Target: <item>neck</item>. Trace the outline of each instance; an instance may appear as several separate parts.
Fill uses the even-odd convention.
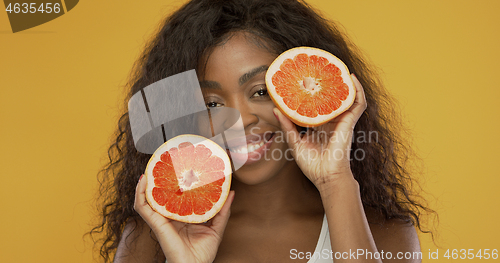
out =
[[[323,213],[323,209],[319,193],[313,184],[304,175],[294,161],[287,163],[276,176],[265,182],[253,185],[245,184],[235,179],[232,188],[236,194],[231,210],[232,216],[249,216],[260,221],[269,221],[282,220],[284,216],[294,216],[313,213]]]

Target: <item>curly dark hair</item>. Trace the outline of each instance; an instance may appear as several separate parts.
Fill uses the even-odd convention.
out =
[[[150,84],[175,74],[200,67],[201,59],[210,49],[226,40],[234,32],[242,31],[259,38],[272,53],[279,54],[293,47],[304,46],[316,47],[330,52],[342,60],[363,85],[367,102],[367,108],[355,126],[354,135],[370,132],[377,135],[377,139],[368,143],[355,137],[352,144],[351,156],[360,148],[365,154],[363,159],[352,157],[351,166],[355,178],[359,183],[362,201],[365,209],[372,209],[387,219],[399,219],[414,225],[422,232],[427,232],[422,225],[421,220],[423,212],[434,212],[423,205],[413,189],[414,181],[410,176],[412,170],[407,161],[415,157],[408,143],[405,131],[398,113],[394,107],[394,102],[385,90],[374,69],[365,60],[358,49],[349,41],[338,25],[325,19],[309,5],[299,0],[193,0],[183,6],[164,21],[158,31],[145,47],[144,51],[134,66],[127,87],[129,88],[126,102],[134,94]],[[133,209],[136,183],[143,172],[151,155],[140,153],[135,149],[130,127],[128,113],[124,112],[119,121],[115,139],[108,151],[109,162],[99,174],[100,187],[99,192],[100,212],[102,221],[89,232],[93,236],[99,236],[100,254],[106,262],[110,261],[119,243],[125,224],[130,220],[137,220],[139,216]]]

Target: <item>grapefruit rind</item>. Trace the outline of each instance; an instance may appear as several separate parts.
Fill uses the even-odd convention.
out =
[[[265,79],[269,95],[279,110],[293,122],[298,125],[304,127],[316,127],[328,122],[344,112],[351,107],[355,99],[356,93],[356,89],[347,67],[339,58],[328,52],[317,48],[309,47],[297,47],[288,50],[279,55],[272,63],[269,67],[266,73]],[[289,108],[285,103],[283,98],[276,92],[276,88],[272,81],[273,75],[280,70],[280,67],[286,59],[294,59],[296,55],[305,53],[309,56],[315,55],[326,58],[330,64],[332,64],[339,68],[341,72],[341,77],[343,81],[349,88],[349,93],[346,99],[342,101],[340,107],[329,114],[323,115],[319,115],[315,117],[310,117],[301,115],[296,111]]]
[[[148,202],[152,209],[167,218],[182,222],[191,223],[200,223],[208,221],[220,211],[228,196],[230,190],[231,178],[231,166],[229,157],[224,149],[214,142],[202,136],[189,134],[184,134],[173,138],[164,143],[157,149],[148,162],[144,175],[147,181],[147,185],[145,193],[147,202]],[[165,152],[175,147],[176,147],[185,142],[191,142],[195,147],[199,144],[203,144],[212,151],[212,154],[222,159],[225,165],[224,170],[225,180],[221,187],[222,191],[219,199],[208,212],[202,215],[193,214],[185,216],[178,215],[167,210],[164,206],[160,206],[153,198],[153,189],[155,186],[153,172],[154,167],[160,160],[161,155]]]

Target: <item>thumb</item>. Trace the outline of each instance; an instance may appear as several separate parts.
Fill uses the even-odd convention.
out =
[[[235,193],[234,191],[230,191],[226,201],[223,206],[219,212],[213,219],[211,228],[222,238],[223,234],[229,218],[230,214],[230,207],[234,199]]]
[[[286,136],[286,139],[288,143],[290,148],[294,150],[297,148],[297,144],[300,142],[301,138],[299,133],[296,128],[295,124],[278,109],[274,107],[273,112],[278,119],[282,129]]]

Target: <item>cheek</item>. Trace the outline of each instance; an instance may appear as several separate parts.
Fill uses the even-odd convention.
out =
[[[267,122],[275,126],[280,127],[279,121],[278,120],[276,116],[274,115],[273,110],[276,107],[273,102],[269,99],[269,101],[254,104],[255,110],[259,114],[260,118],[261,118]]]
[[[279,161],[288,161],[293,160],[293,158],[291,154],[291,150],[288,145],[286,141],[286,135],[280,130],[275,133],[272,146],[271,147],[267,153],[266,151],[266,157],[268,160]]]

